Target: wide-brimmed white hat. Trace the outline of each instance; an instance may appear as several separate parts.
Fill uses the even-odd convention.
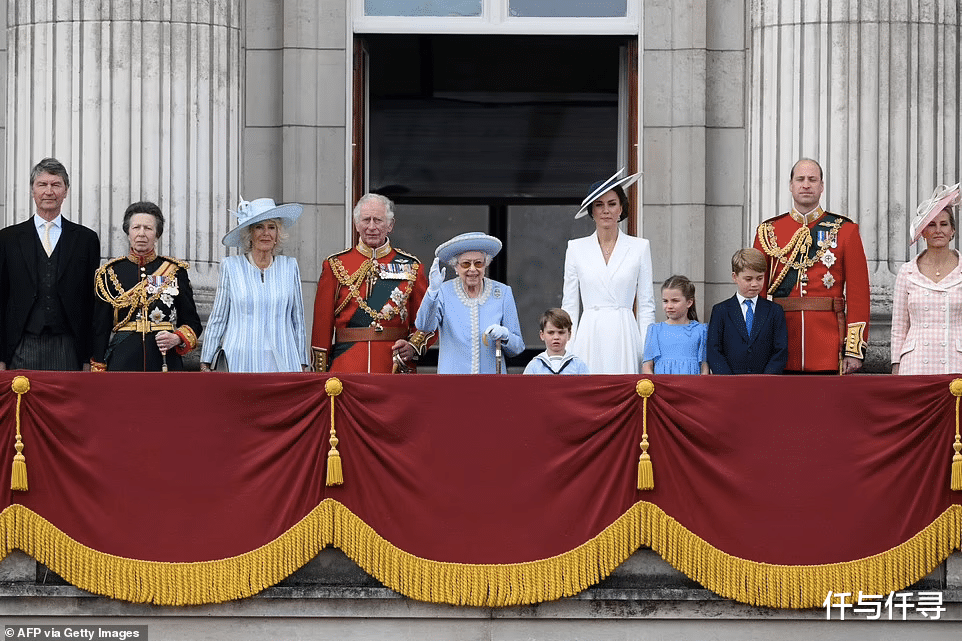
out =
[[[920,203],[917,209],[917,215],[910,228],[911,240],[910,245],[916,242],[927,225],[944,210],[947,205],[960,205],[960,182],[952,186],[940,185],[934,191],[932,197]]]
[[[588,194],[582,202],[581,206],[575,216],[576,219],[581,218],[588,214],[592,204],[601,196],[607,192],[619,186],[625,189],[638,180],[642,173],[641,172],[628,176],[623,176],[627,168],[622,168],[607,180],[594,183],[589,187]],[[622,219],[627,216],[627,212],[622,212]]]
[[[502,248],[502,242],[497,238],[481,232],[468,232],[454,237],[438,246],[434,255],[443,263],[447,263],[463,253],[473,251],[483,252],[493,257],[497,255]]]
[[[274,200],[269,198],[261,198],[250,201],[246,201],[241,198],[236,212],[232,212],[237,217],[238,225],[224,236],[222,243],[226,246],[240,247],[242,242],[243,230],[248,227],[268,219],[281,219],[284,225],[288,226],[296,222],[303,210],[302,205],[295,203],[276,205]]]

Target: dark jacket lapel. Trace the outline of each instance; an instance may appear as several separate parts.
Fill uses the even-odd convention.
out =
[[[760,332],[762,327],[768,322],[771,309],[767,300],[763,299],[759,296],[756,300],[755,311],[753,321],[753,326],[750,343],[756,339]]]
[[[69,262],[68,257],[72,256],[77,235],[74,233],[77,226],[73,223],[62,217],[62,226],[61,235],[58,244],[59,252],[57,270],[57,279],[60,280],[65,272]]]
[[[25,223],[21,223],[17,235],[17,250],[19,251],[23,267],[22,271],[27,275],[33,285],[36,286],[36,244],[38,240],[35,223],[32,215]]]
[[[749,337],[745,320],[737,296],[734,296],[729,299],[729,312],[731,321],[738,330],[743,339],[747,342],[749,341]]]

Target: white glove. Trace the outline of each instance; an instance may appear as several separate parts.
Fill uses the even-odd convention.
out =
[[[504,341],[508,339],[510,335],[509,330],[504,326],[496,324],[492,324],[485,330],[484,334],[494,340],[500,339]]]
[[[442,283],[443,285],[446,270],[440,267],[439,259],[435,258],[431,266],[429,273],[429,286],[427,290],[429,294],[436,295],[440,290]]]

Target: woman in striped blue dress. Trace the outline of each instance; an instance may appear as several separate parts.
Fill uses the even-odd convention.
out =
[[[303,209],[299,204],[276,205],[272,199],[262,198],[250,202],[242,201],[238,208],[238,226],[224,237],[223,244],[243,248],[243,255],[225,257],[221,263],[221,279],[207,326],[201,357],[201,371],[209,371],[218,349],[222,348],[227,367],[232,372],[287,372],[306,371],[308,367],[306,336],[300,274],[296,258],[277,254],[285,236],[283,228],[295,222]]]

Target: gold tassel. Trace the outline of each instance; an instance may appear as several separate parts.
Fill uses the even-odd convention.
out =
[[[647,379],[641,379],[636,386],[636,393],[643,398],[643,434],[640,446],[642,452],[639,459],[638,466],[638,471],[637,490],[654,490],[653,472],[652,462],[647,450],[649,446],[647,434],[647,403],[648,397],[654,392],[654,386],[651,380]]]
[[[638,464],[638,483],[637,488],[640,490],[654,490],[653,472],[652,463],[650,457],[647,453],[648,442],[645,437],[640,445],[642,450]]]
[[[959,452],[962,450],[962,442],[960,442],[959,435],[957,435],[953,446],[955,453],[953,457],[951,475],[951,490],[956,491],[962,491],[962,453]]]
[[[951,470],[950,487],[952,491],[962,491],[962,452],[962,438],[960,438],[960,396],[962,396],[962,379],[954,379],[950,384],[950,391],[956,398],[956,414],[955,418],[956,432],[953,448],[955,453],[952,460]]]
[[[343,485],[343,479],[342,462],[337,447],[339,441],[336,436],[334,413],[335,413],[335,397],[343,391],[343,384],[337,377],[331,377],[325,383],[325,391],[331,398],[331,435],[329,440],[331,447],[328,453],[326,486]]]
[[[24,446],[22,441],[20,411],[22,397],[30,388],[29,380],[23,376],[16,376],[12,381],[12,389],[18,395],[17,399],[16,418],[16,441],[15,446],[16,452],[13,462],[11,482],[11,489],[15,491],[28,491],[28,483],[26,463],[25,457],[22,453]]]

